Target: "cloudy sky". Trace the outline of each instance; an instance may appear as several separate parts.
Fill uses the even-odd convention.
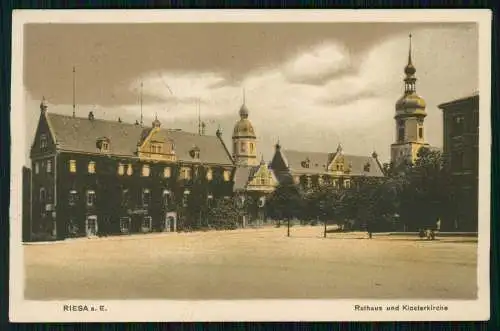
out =
[[[207,134],[214,134],[219,124],[228,143],[231,139],[232,127],[237,120],[244,88],[251,119],[259,140],[258,150],[269,160],[272,156],[274,144],[278,138],[284,148],[315,151],[334,151],[340,141],[348,154],[369,155],[375,148],[384,162],[388,160],[394,136],[394,104],[403,92],[403,71],[408,55],[408,34],[412,33],[413,61],[417,69],[417,92],[427,100],[426,138],[431,145],[442,147],[442,115],[437,104],[472,93],[478,88],[478,33],[476,24],[356,23],[169,23],[165,24],[25,24],[24,45],[24,82],[27,118],[38,119],[40,98],[45,95],[51,112],[72,115],[72,67],[76,66],[76,90],[77,116],[86,117],[91,109],[98,118],[133,122],[140,117],[140,82],[143,81],[143,110],[145,123],[149,125],[156,113],[164,126],[196,132],[199,100],[201,117],[207,124]],[[36,123],[34,119],[29,126],[27,144],[31,143]]]

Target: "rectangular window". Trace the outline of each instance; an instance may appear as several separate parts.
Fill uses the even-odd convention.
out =
[[[148,177],[150,174],[150,166],[146,164],[144,166],[143,164],[142,171],[142,176],[144,177]]]
[[[464,166],[464,161],[463,152],[461,151],[456,151],[452,153],[451,159],[452,169],[455,171],[459,171],[463,170]]]
[[[344,188],[348,188],[347,189],[351,187],[351,183],[349,179],[345,179],[347,180],[344,180]]]
[[[398,127],[398,141],[400,141],[400,142],[404,141],[404,127],[400,127],[399,129]]]
[[[171,203],[171,192],[168,190],[164,190],[163,193],[163,201],[164,207],[169,207]]]
[[[130,198],[129,190],[127,189],[123,189],[122,192],[122,206],[124,207],[128,206]]]
[[[130,229],[130,225],[131,221],[130,217],[121,217],[120,220],[120,229],[121,233],[129,233]]]
[[[52,203],[52,197],[53,199],[52,192],[51,188],[50,187],[47,191],[47,195],[46,200],[47,198],[47,203]]]
[[[421,127],[419,127],[419,139],[423,139],[423,128]]]
[[[266,178],[262,177],[260,179],[260,184],[262,185],[266,185]]]
[[[166,167],[164,168],[164,172],[163,174],[164,178],[170,178],[171,176],[171,169],[170,167]]]
[[[86,194],[86,198],[87,206],[94,206],[96,201],[96,196],[95,191],[91,190],[87,190]]]
[[[39,191],[39,199],[41,204],[45,203],[46,199],[46,193],[45,188],[41,187]]]
[[[124,165],[120,163],[118,166],[118,174],[120,175],[124,175],[125,171],[125,167]]]
[[[458,115],[453,118],[453,122],[452,135],[455,136],[459,136],[463,135],[465,127],[465,123],[464,116],[462,115]]]
[[[68,202],[70,206],[74,206],[76,204],[77,196],[77,192],[76,190],[72,190],[69,192],[68,201]]]
[[[206,178],[209,182],[210,181],[213,179],[213,173],[212,169],[208,168],[206,172]]]
[[[184,166],[181,170],[181,178],[184,179],[190,179],[191,177],[191,168],[185,167]]]
[[[94,161],[90,161],[88,165],[88,173],[90,174],[94,174],[96,170],[95,162]]]
[[[76,171],[76,160],[70,160],[69,163],[69,170],[71,173],[75,173]]]
[[[39,172],[39,163],[37,162],[36,161],[34,165],[35,169],[35,174],[38,174]]]
[[[224,170],[224,176],[223,174],[224,178],[224,181],[229,181],[230,179],[230,171],[228,170]]]
[[[42,151],[47,149],[48,145],[47,142],[47,138],[46,134],[41,134],[40,137],[40,148]]]
[[[240,147],[240,151],[243,153],[247,152],[246,151],[246,146],[245,142],[241,142]]]
[[[144,207],[145,207],[149,206],[151,199],[151,193],[149,189],[143,189],[142,198],[142,203]]]
[[[210,209],[212,207],[213,203],[213,196],[212,194],[208,194],[207,199],[207,205]]]
[[[145,232],[151,231],[152,225],[152,217],[150,216],[144,216],[142,222],[142,230]]]
[[[188,207],[188,200],[190,192],[189,190],[185,190],[183,195],[183,199],[182,204],[183,202],[183,207]]]
[[[109,150],[109,146],[108,142],[104,141],[102,143],[101,151],[105,152]]]
[[[47,161],[46,171],[47,173],[51,173],[52,171],[52,161],[53,160],[49,159]]]
[[[127,168],[127,175],[130,176],[133,174],[133,169],[131,164],[129,164]]]

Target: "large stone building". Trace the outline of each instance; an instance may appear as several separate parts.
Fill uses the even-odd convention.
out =
[[[234,162],[222,139],[220,130],[212,136],[162,128],[159,120],[155,119],[150,127],[116,121],[106,121],[95,118],[92,112],[85,118],[51,114],[43,100],[40,106],[40,117],[31,150],[32,170],[32,214],[30,229],[33,237],[61,239],[70,236],[92,236],[103,230],[107,233],[120,233],[162,231],[174,231],[189,216],[191,199],[195,195],[205,200],[208,206],[216,199],[232,196],[233,185]]]
[[[417,157],[418,150],[424,146],[429,147],[425,140],[424,120],[427,115],[426,110],[426,101],[416,93],[416,83],[417,79],[415,75],[416,69],[412,61],[411,36],[410,34],[410,45],[408,58],[408,62],[404,70],[405,75],[404,82],[404,94],[396,103],[396,113],[394,117],[396,126],[396,137],[395,141],[391,146],[391,162],[396,165],[413,163]]]
[[[275,153],[271,162],[271,167],[278,178],[280,182],[290,181],[305,189],[311,188],[327,184],[342,188],[351,188],[352,180],[361,177],[384,177],[383,167],[378,159],[377,153],[373,152],[371,156],[364,156],[345,154],[342,148],[339,144],[335,152],[314,152],[290,150],[283,150],[279,142],[275,147]]]
[[[441,227],[444,229],[466,231],[477,231],[478,223],[478,175],[479,153],[478,143],[479,133],[479,94],[475,93],[469,96],[444,103],[439,105],[443,113],[443,156],[451,178],[452,207],[444,217]]]

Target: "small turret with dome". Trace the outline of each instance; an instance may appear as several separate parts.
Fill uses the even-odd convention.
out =
[[[248,118],[249,116],[249,110],[246,104],[245,95],[245,90],[243,93],[243,102],[239,111],[240,120],[235,124],[232,137],[233,143],[233,157],[237,165],[258,165],[256,146],[256,135],[252,124]]]

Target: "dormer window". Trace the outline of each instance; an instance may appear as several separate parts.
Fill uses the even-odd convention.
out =
[[[306,158],[306,160],[302,161],[301,164],[303,168],[309,168],[310,164],[310,162],[309,158]]]
[[[47,137],[46,134],[41,134],[40,137],[40,148],[42,151],[47,149],[48,145],[47,141]]]
[[[106,137],[102,137],[97,139],[96,144],[97,149],[101,152],[109,152],[110,144],[110,139]]]
[[[370,163],[367,162],[364,166],[364,171],[366,172],[370,172],[370,165],[371,167]]]
[[[199,159],[200,157],[200,149],[196,146],[194,146],[190,151],[190,156],[194,159]]]

